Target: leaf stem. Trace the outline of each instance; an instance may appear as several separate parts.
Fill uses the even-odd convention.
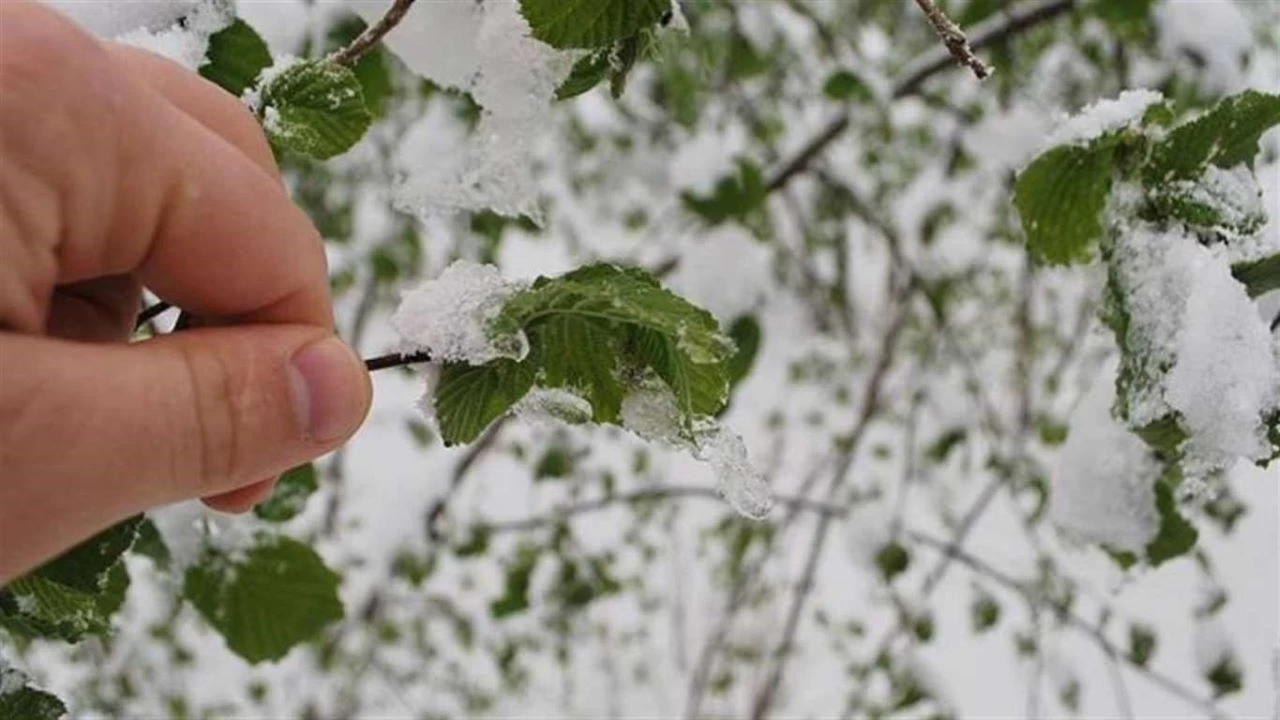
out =
[[[329,61],[349,67],[354,65],[375,46],[394,28],[401,22],[416,0],[394,0],[381,19],[369,26],[347,46],[330,56]]]

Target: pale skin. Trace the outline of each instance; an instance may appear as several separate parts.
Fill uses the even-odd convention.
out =
[[[290,202],[262,131],[242,103],[191,72],[157,56],[93,39],[56,13],[35,4],[0,1],[0,586],[115,522],[156,506],[197,497],[216,510],[241,513],[267,497],[280,473],[342,445],[368,412],[372,389],[360,359],[334,335],[326,262],[320,237],[305,215]],[[135,343],[129,342],[144,287],[214,325]]]

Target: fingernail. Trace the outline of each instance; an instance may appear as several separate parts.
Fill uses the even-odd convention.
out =
[[[294,410],[307,439],[317,442],[327,442],[350,435],[361,423],[367,410],[369,390],[367,374],[361,362],[347,346],[336,338],[331,337],[305,346],[291,358],[289,373]]]

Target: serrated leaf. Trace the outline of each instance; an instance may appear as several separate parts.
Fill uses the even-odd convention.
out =
[[[1258,144],[1262,134],[1280,122],[1280,96],[1249,90],[1222,100],[1207,112],[1196,119],[1175,128],[1153,148],[1151,157],[1144,169],[1143,174],[1147,186],[1156,187],[1171,180],[1197,178],[1209,164],[1228,169],[1242,163],[1251,165],[1258,152]]]
[[[1272,291],[1280,289],[1280,253],[1250,262],[1238,263],[1232,266],[1232,275],[1245,286],[1249,296],[1255,298]]]
[[[285,522],[297,516],[305,507],[307,501],[318,487],[317,475],[313,463],[308,463],[294,468],[282,475],[270,498],[254,507],[254,514],[261,519],[271,522]]]
[[[531,363],[518,363],[504,358],[482,366],[471,366],[459,363],[446,364],[441,370],[439,381],[434,393],[434,405],[443,441],[447,447],[473,441],[493,421],[506,412],[532,388],[535,380],[535,369]]]
[[[1112,184],[1114,144],[1104,138],[1085,146],[1060,146],[1041,155],[1019,174],[1015,187],[1015,202],[1027,240],[1029,252],[1038,260],[1052,264],[1067,264],[1092,260],[1095,246],[1104,233],[1103,216]]]
[[[521,11],[528,23],[534,37],[554,47],[562,49],[589,49],[604,48],[615,42],[632,36],[660,22],[665,14],[671,10],[670,0],[520,0]]]
[[[35,574],[69,588],[93,595],[101,590],[108,574],[124,553],[128,551],[135,541],[137,530],[144,518],[141,514],[122,521],[74,547],[36,570]]]
[[[550,387],[569,389],[592,404],[593,421],[601,423],[617,423],[625,390],[621,381],[615,340],[609,323],[588,317],[558,313],[528,330],[531,345],[536,345],[543,360],[543,376],[540,384]]]
[[[0,659],[0,698],[0,718],[7,720],[57,720],[67,714],[67,709],[62,701],[54,695],[30,686],[25,675],[15,669],[4,667],[4,662]]]
[[[233,557],[211,548],[185,574],[183,595],[224,638],[229,648],[251,663],[279,659],[295,646],[315,636],[325,627],[343,617],[343,607],[338,595],[339,578],[311,548],[295,540],[282,537],[261,538],[241,557]]]
[[[727,401],[729,390],[728,379],[723,364],[693,363],[676,341],[669,336],[646,328],[636,328],[631,333],[628,344],[639,361],[650,368],[668,385],[674,394],[677,406],[687,423],[694,416],[704,415],[713,416],[721,410]]]
[[[55,638],[70,642],[76,642],[89,635],[103,635],[110,629],[110,617],[97,595],[79,591],[33,574],[11,582],[0,591],[0,625],[22,636]]]
[[[359,80],[350,69],[325,60],[298,62],[271,78],[261,90],[263,126],[274,145],[289,151],[323,160],[343,153],[359,141],[372,122]]]
[[[207,61],[197,70],[201,76],[215,83],[234,96],[241,97],[248,88],[253,86],[261,73],[272,64],[271,53],[266,43],[253,28],[238,17],[231,25],[210,36],[206,55]]]
[[[356,62],[351,69],[361,86],[366,106],[374,118],[384,115],[387,101],[392,95],[394,90],[389,57],[383,46],[379,45],[369,49]],[[347,46],[366,29],[367,25],[357,16],[353,15],[333,25],[328,32],[327,43],[328,50],[335,50]]]

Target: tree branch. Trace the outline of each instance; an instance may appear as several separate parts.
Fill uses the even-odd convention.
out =
[[[393,0],[391,5],[381,19],[369,26],[347,46],[336,52],[329,57],[330,62],[350,67],[375,46],[394,28],[401,22],[416,0]]]
[[[956,62],[969,68],[979,80],[985,80],[990,74],[990,69],[978,58],[974,55],[973,49],[963,31],[931,0],[915,0],[917,4],[925,14],[949,52]]]
[[[147,307],[137,315],[134,328],[135,332],[139,330],[165,312],[173,308],[170,303],[164,301],[160,301]]]
[[[392,353],[365,359],[364,362],[367,370],[371,372],[391,368],[417,364],[434,362],[427,351],[418,351],[407,353]]]
[[[969,48],[975,50],[997,43],[1068,12],[1075,7],[1077,0],[1033,0],[1004,11],[973,28],[969,37]],[[766,186],[770,192],[776,191],[806,169],[810,163],[850,127],[851,115],[843,111],[807,143],[789,160],[784,162],[770,177]],[[918,93],[925,81],[936,74],[953,66],[953,58],[943,47],[920,56],[908,65],[908,72],[893,88],[891,99],[901,99]]]

